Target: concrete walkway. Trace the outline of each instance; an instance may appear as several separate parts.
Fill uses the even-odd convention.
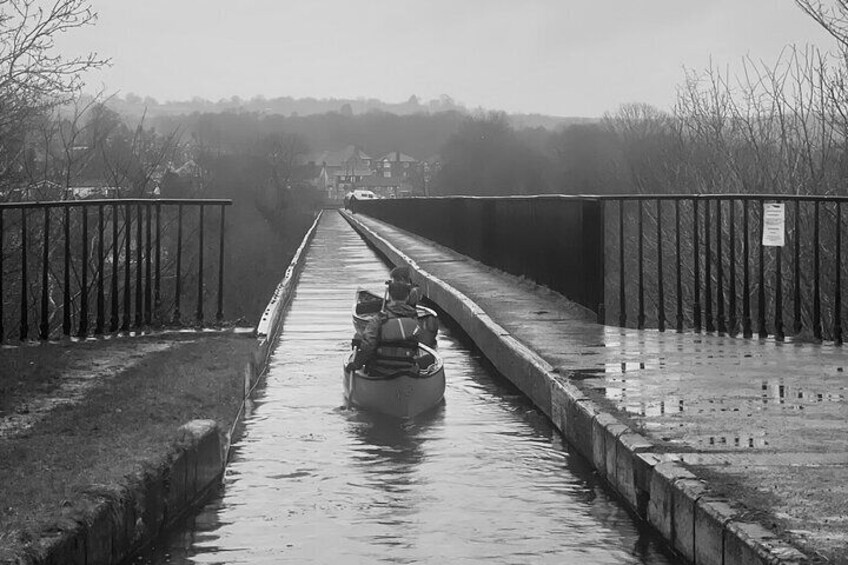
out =
[[[547,289],[492,269],[443,247],[373,219],[357,214],[354,219],[409,257],[419,269],[446,283],[481,308],[499,327],[553,367],[553,371],[616,419],[648,440],[646,444],[631,451],[657,453],[660,461],[676,461],[693,473],[700,485],[691,500],[721,498],[730,503],[729,516],[762,525],[766,532],[760,538],[773,535],[802,550],[809,561],[848,562],[848,403],[846,399],[848,347],[789,343],[699,334],[633,330],[597,325],[591,313]],[[783,554],[790,561],[806,560],[790,551]],[[683,488],[680,478],[671,480]]]

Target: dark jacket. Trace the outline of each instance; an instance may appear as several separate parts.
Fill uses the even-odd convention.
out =
[[[353,367],[357,369],[365,365],[374,359],[377,349],[381,342],[381,327],[386,320],[392,318],[411,318],[417,321],[417,312],[415,308],[406,303],[394,302],[390,301],[380,313],[369,321],[361,335],[361,341],[354,359],[352,363]]]

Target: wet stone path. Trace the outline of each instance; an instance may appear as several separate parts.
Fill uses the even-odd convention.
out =
[[[610,564],[674,562],[661,552],[658,539],[644,531],[593,475],[588,464],[564,446],[543,415],[501,378],[492,376],[457,334],[443,324],[438,347],[445,360],[447,383],[445,403],[433,412],[406,423],[344,408],[340,371],[352,332],[350,306],[357,286],[379,289],[389,270],[337,214],[324,214],[272,360],[266,384],[258,393],[241,438],[236,444],[221,494],[180,530],[172,532],[145,561],[153,563],[559,563]]]

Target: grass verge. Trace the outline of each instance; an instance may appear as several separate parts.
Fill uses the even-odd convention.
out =
[[[21,348],[15,354],[19,373],[11,377],[4,367],[2,381],[13,384],[17,401],[39,389],[54,389],[68,366],[79,372],[89,363],[94,373],[130,350],[147,351],[125,367],[99,374],[100,381],[80,401],[56,407],[46,417],[22,432],[0,438],[0,563],[26,553],[43,534],[53,532],[81,519],[96,501],[96,494],[113,491],[162,457],[176,437],[179,426],[193,419],[213,419],[229,430],[243,397],[243,369],[255,341],[251,338],[232,334],[204,336],[195,334],[183,337],[143,337],[96,344],[81,344],[81,349],[70,348],[66,357],[60,344]],[[11,350],[2,351],[0,368],[5,365]]]

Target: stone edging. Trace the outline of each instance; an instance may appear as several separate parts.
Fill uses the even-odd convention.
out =
[[[178,437],[159,461],[149,469],[131,478],[127,484],[113,490],[93,493],[100,501],[85,521],[55,535],[42,537],[37,552],[39,556],[33,562],[48,565],[79,565],[121,562],[157,536],[163,526],[177,520],[214,490],[221,476],[224,466],[226,436],[214,420],[194,420],[179,428]]]
[[[649,440],[621,423],[559,374],[544,359],[521,343],[495,322],[472,300],[448,284],[430,274],[386,240],[348,213],[340,212],[360,235],[392,263],[409,265],[414,279],[428,298],[437,304],[455,320],[498,371],[511,381],[541,409],[575,449],[586,458],[635,513],[653,526],[676,552],[690,562],[701,564],[738,565],[807,562],[808,558],[758,524],[745,521],[730,501],[720,499],[712,494],[708,484],[694,475],[671,456],[660,453]]]
[[[256,345],[244,369],[245,393],[232,429],[225,431],[214,420],[194,420],[179,428],[177,439],[151,468],[131,479],[127,485],[93,494],[100,499],[87,520],[57,534],[44,536],[31,562],[46,565],[85,565],[123,562],[158,537],[165,528],[186,515],[204,501],[217,488],[227,464],[233,431],[243,416],[245,403],[265,372],[270,349],[280,330],[283,314],[290,301],[305,259],[305,252],[315,232],[321,213],[319,213],[288,266],[284,279],[278,286],[264,313],[256,332]]]

